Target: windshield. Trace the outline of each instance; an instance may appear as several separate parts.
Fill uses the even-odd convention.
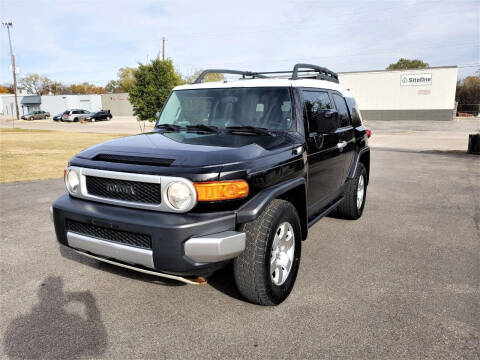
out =
[[[156,124],[168,124],[180,126],[191,126],[200,125],[215,126],[221,129],[233,126],[248,126],[264,128],[271,130],[287,130],[291,128],[292,122],[292,114],[290,92],[288,87],[269,87],[265,88],[244,88],[177,90],[172,93]]]

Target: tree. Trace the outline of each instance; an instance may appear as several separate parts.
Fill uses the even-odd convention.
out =
[[[54,95],[65,94],[68,92],[66,86],[61,83],[57,81],[51,81],[48,85],[48,89],[47,94],[50,93]]]
[[[77,84],[73,84],[68,87],[69,92],[73,94],[101,94],[106,93],[106,90],[102,87],[96,86],[87,82],[83,82],[85,83]]]
[[[118,78],[118,82],[119,86],[124,92],[128,92],[134,83],[135,81],[135,73],[137,69],[136,68],[128,67],[124,67],[120,68],[117,74]]]
[[[480,108],[480,76],[469,76],[464,79],[457,82],[456,93],[456,100],[459,106],[458,108],[460,112],[465,112],[470,113],[476,116],[479,112]]]
[[[145,120],[154,121],[156,112],[162,108],[166,101],[173,87],[184,83],[180,75],[175,70],[171,59],[163,60],[156,59],[149,64],[139,64],[138,68],[135,72],[135,80],[129,90],[129,97],[133,107],[135,115],[141,120]]]
[[[408,69],[424,68],[429,67],[429,64],[424,62],[421,60],[417,59],[411,60],[403,58],[401,58],[395,63],[391,64],[386,68],[387,70]]]
[[[44,93],[52,82],[48,77],[43,77],[37,74],[33,73],[27,75],[19,80],[20,85],[30,94],[36,95],[40,95]]]
[[[203,82],[216,82],[225,80],[225,78],[223,74],[215,73],[209,73],[203,78]],[[183,77],[185,82],[188,83],[193,83],[198,77],[202,72],[204,70],[198,70],[192,75]]]
[[[119,78],[116,80],[112,80],[104,87],[108,93],[119,93],[128,92],[135,81],[135,74],[136,68],[128,67],[123,67],[118,70],[117,77]]]
[[[116,80],[110,80],[105,87],[106,92],[109,93],[120,93],[124,92],[120,86],[119,82]]]
[[[9,93],[9,89],[6,87],[0,85],[0,94],[7,94]]]

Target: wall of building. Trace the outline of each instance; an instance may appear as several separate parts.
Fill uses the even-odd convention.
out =
[[[455,65],[451,67],[445,67],[387,71],[374,71],[339,73],[340,83],[350,90],[355,97],[364,119],[369,120],[450,120],[454,117],[456,85],[458,69]]]
[[[41,97],[41,110],[48,111],[51,115],[55,115],[60,113],[68,109],[82,109],[92,111],[97,111],[102,108],[101,97],[100,95],[48,95]]]
[[[102,108],[105,109],[109,109],[113,116],[133,116],[133,108],[129,100],[128,93],[120,93],[116,94],[101,94]]]
[[[15,108],[14,95],[12,94],[8,94],[4,95],[0,95],[0,114],[12,117],[15,117]],[[23,96],[17,96],[19,107],[19,114],[20,116],[24,114],[22,114],[21,101],[23,98]]]
[[[41,97],[40,109],[48,112],[53,116],[62,112],[68,109],[83,109],[91,111],[97,111],[102,109],[102,99],[100,95],[46,95]],[[0,98],[0,112],[2,115],[15,116],[14,95],[2,95]],[[25,114],[29,111],[26,106],[22,106],[22,102],[23,96],[18,96],[19,112],[20,116]],[[13,114],[11,110],[13,105]]]

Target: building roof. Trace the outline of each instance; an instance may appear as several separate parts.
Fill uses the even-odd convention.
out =
[[[409,71],[407,72],[416,71],[422,71],[434,69],[458,68],[459,67],[455,65],[453,66],[448,66],[428,67],[422,68],[402,69],[398,69],[370,70],[354,71],[348,72],[338,72],[339,76],[341,74],[349,74],[362,73],[383,72],[402,72]]]
[[[21,99],[21,104],[27,105],[32,104],[40,104],[41,102],[41,96],[24,96],[22,100]]]

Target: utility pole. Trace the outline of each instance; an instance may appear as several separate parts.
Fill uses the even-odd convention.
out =
[[[7,29],[9,41],[9,45],[11,58],[13,77],[13,86],[15,102],[16,115],[16,119],[19,120],[19,112],[17,94],[16,70],[15,59],[12,48],[10,32],[10,29],[13,25],[11,21],[9,22],[2,22],[2,25],[6,27]]]
[[[162,37],[162,60],[165,60],[165,43],[167,39],[165,38],[167,37]]]

